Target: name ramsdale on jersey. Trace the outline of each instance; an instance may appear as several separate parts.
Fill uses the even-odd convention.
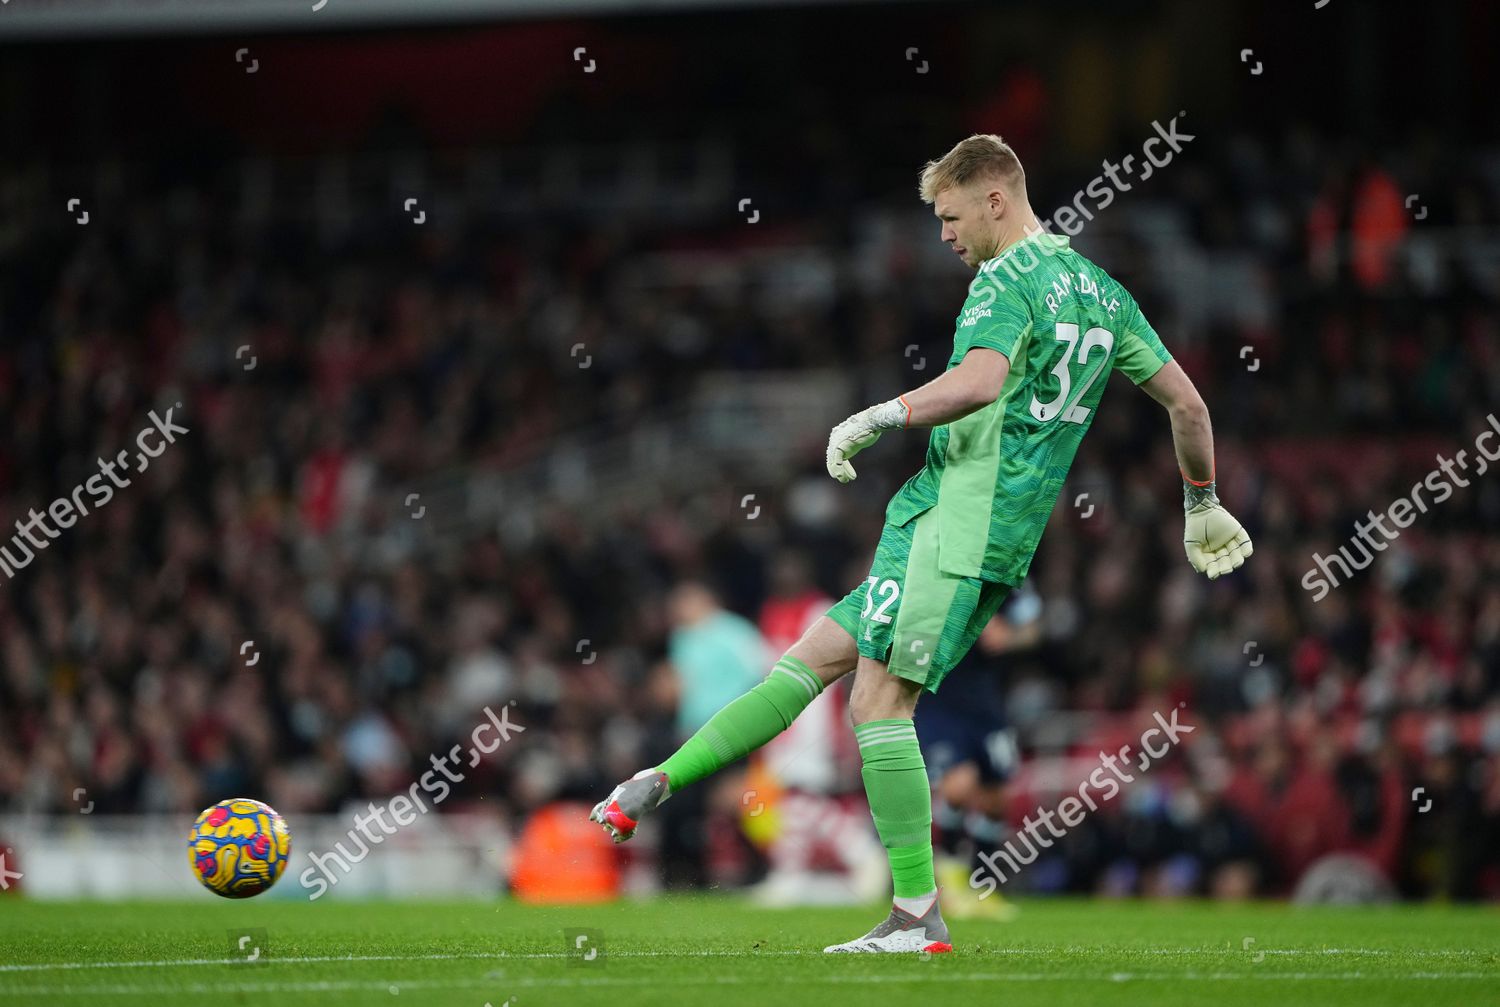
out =
[[[1035,255],[1030,256],[1031,266],[1022,266],[1017,274],[1010,255],[1003,255],[984,264],[970,287],[970,293],[975,296],[988,295],[987,300],[965,307],[959,324],[960,328],[977,324],[980,320],[991,316],[995,297],[1004,290],[1004,283],[996,274],[1003,267],[1013,280],[1019,280],[1019,275],[1029,273],[1041,263]],[[1049,311],[1054,316],[1069,297],[1092,298],[1113,319],[1121,304],[1117,296],[1104,300],[1098,283],[1086,271],[1061,271],[1053,275],[1051,287],[1043,299]],[[1056,249],[1047,242],[1037,242],[1044,256],[1056,255]]]

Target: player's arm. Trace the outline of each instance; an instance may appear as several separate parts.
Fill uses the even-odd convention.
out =
[[[909,407],[904,427],[932,427],[952,422],[987,406],[999,398],[1010,369],[1010,361],[1004,354],[992,349],[976,347],[968,351],[958,364],[920,387],[898,398]]]
[[[975,348],[968,351],[958,364],[920,387],[887,402],[872,406],[848,418],[833,429],[828,443],[826,463],[829,474],[844,484],[856,477],[849,459],[875,442],[884,430],[936,426],[952,422],[987,406],[999,397],[1009,371],[1009,359],[997,350]]]
[[[1138,386],[1169,411],[1175,451],[1184,483],[1184,506],[1186,514],[1184,545],[1189,560],[1195,569],[1213,579],[1240,566],[1253,553],[1253,545],[1241,524],[1221,506],[1216,495],[1212,429],[1208,410],[1192,381],[1175,360],[1164,364]]]
[[[1196,388],[1178,363],[1174,360],[1163,365],[1152,377],[1141,383],[1139,387],[1165,408],[1169,414],[1177,459],[1184,481],[1199,487],[1213,483],[1213,437],[1209,412]]]

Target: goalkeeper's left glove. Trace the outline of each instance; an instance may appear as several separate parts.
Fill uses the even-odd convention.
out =
[[[828,474],[843,484],[856,479],[856,473],[848,459],[876,442],[883,430],[904,428],[909,421],[910,409],[902,398],[898,398],[873,406],[851,416],[833,428],[830,434],[826,454],[826,465]]]
[[[1213,579],[1240,567],[1254,552],[1250,537],[1239,522],[1221,506],[1215,492],[1215,481],[1199,486],[1184,479],[1184,506],[1186,514],[1184,545],[1190,564],[1198,571]]]

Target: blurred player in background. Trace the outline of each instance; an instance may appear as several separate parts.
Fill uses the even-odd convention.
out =
[[[1027,580],[1006,600],[999,613],[986,624],[974,647],[953,671],[959,684],[934,694],[916,709],[915,727],[933,791],[937,848],[935,863],[942,912],[952,918],[1012,918],[1017,910],[996,891],[982,900],[968,882],[981,851],[997,848],[1006,840],[1009,799],[1006,784],[1018,767],[1020,755],[1015,733],[1008,725],[1004,703],[1009,657],[1036,647],[1041,641],[1042,600]]]
[[[676,584],[667,598],[667,614],[672,626],[668,644],[668,666],[672,669],[670,705],[676,706],[676,741],[691,737],[720,709],[758,684],[771,652],[754,624],[723,607],[719,598],[709,586],[693,579]],[[697,886],[708,882],[708,845],[704,822],[710,802],[706,794],[696,791],[690,799],[673,806],[664,816],[661,856],[668,877]]]
[[[826,455],[828,474],[845,484],[857,475],[850,460],[887,430],[931,427],[925,464],[890,499],[870,576],[834,606],[777,662],[771,676],[718,712],[667,760],[621,784],[590,813],[620,842],[632,837],[640,820],[674,792],[738,760],[784,730],[831,683],[854,670],[850,707],[871,813],[889,860],[895,900],[889,916],[863,937],[824,948],[831,953],[949,952],[953,946],[939,904],[933,857],[931,791],[912,718],[921,691],[935,692],[1025,574],[1111,370],[1117,367],[1167,409],[1184,485],[1187,558],[1212,579],[1240,566],[1253,550],[1247,532],[1217,502],[1210,415],[1194,387],[1120,283],[1070,248],[1068,238],[1043,231],[1028,201],[1023,169],[1009,145],[988,134],[971,136],[922,170],[919,192],[941,221],[941,237],[977,276],[956,322],[953,351],[944,374],[913,391],[855,414],[832,429]]]

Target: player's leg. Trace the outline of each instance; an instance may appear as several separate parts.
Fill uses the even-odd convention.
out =
[[[914,728],[914,715],[921,684],[892,675],[884,662],[861,656],[850,701],[851,718],[862,761],[862,777],[875,825],[889,858],[896,905],[908,911],[923,908],[936,896],[931,841],[931,795],[925,765]]]
[[[796,643],[789,648],[766,679],[725,706],[658,768],[667,775],[673,792],[702,779],[751,753],[782,732],[828,685],[854,669],[857,655],[852,635],[827,615],[820,617]]]
[[[824,949],[829,952],[951,951],[952,945],[938,903],[931,838],[932,810],[930,784],[912,720],[921,690],[934,691],[968,649],[999,602],[980,580],[943,575],[938,564],[938,520],[932,509],[902,528],[888,527],[882,539],[898,569],[894,576],[878,569],[871,582],[871,595],[882,600],[878,607],[867,607],[856,638],[861,655],[851,699],[851,714],[863,764],[862,773],[871,812],[891,866],[895,902],[890,916],[864,937]]]
[[[888,918],[859,939],[824,949],[828,952],[951,952],[951,940],[941,916],[933,867],[931,796],[926,769],[912,721],[922,683],[893,675],[884,661],[861,656],[851,697],[851,717],[862,760],[862,775],[871,813],[890,864],[894,894],[892,911]]]
[[[854,669],[858,651],[846,623],[852,622],[846,609],[858,610],[863,585],[817,620],[777,663],[765,680],[727,704],[659,766],[644,770],[620,785],[594,808],[589,818],[602,824],[618,843],[631,838],[641,818],[674,793],[741,759],[785,730],[826,686]]]

